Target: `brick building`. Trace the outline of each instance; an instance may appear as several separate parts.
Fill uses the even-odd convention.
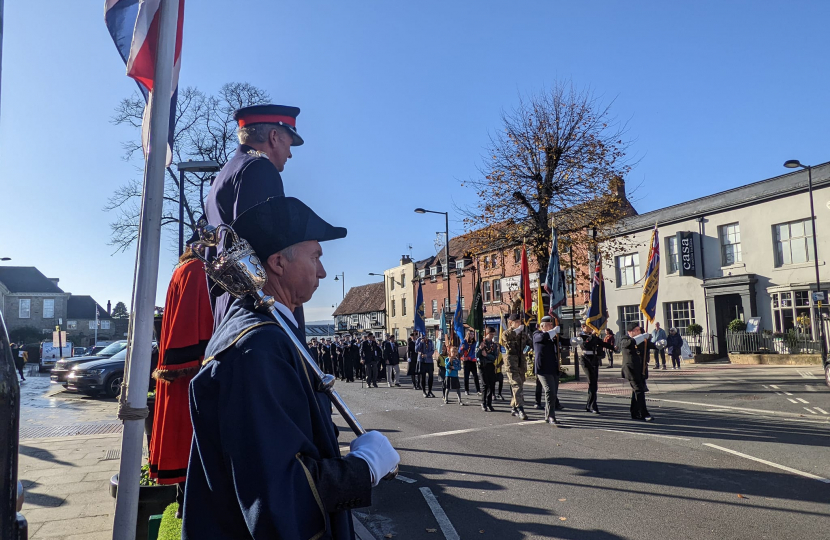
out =
[[[100,306],[91,296],[83,295],[76,296],[72,294],[67,303],[67,314],[64,327],[67,332],[67,339],[77,346],[90,346],[95,344],[96,328],[96,307],[98,312],[97,321],[98,330],[97,335],[98,342],[124,339],[124,335],[119,335],[115,322],[107,311]]]
[[[57,278],[48,278],[35,267],[22,267],[2,266],[0,270],[0,302],[8,331],[27,328],[41,333],[42,339],[50,339],[59,319],[66,320],[67,303],[71,295],[59,288]]]

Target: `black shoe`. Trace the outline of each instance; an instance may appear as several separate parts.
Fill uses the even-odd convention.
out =
[[[487,412],[487,408],[486,405],[482,404],[481,407],[482,411]]]
[[[524,411],[523,408],[520,408],[519,407],[517,416],[522,420],[528,420],[528,417]]]
[[[424,398],[428,398],[430,397],[429,394],[425,393],[423,395]]]
[[[487,406],[490,412],[496,412],[496,411],[492,405],[493,404],[488,404],[488,406]]]
[[[535,406],[536,409],[540,410],[544,409],[544,406],[539,403],[538,402]]]
[[[401,384],[397,383],[395,383],[394,386],[399,387],[401,387]]]
[[[595,414],[600,415],[600,411],[598,409],[594,409],[593,412]]]
[[[547,423],[554,425],[558,425],[561,423],[554,417],[550,417],[548,418],[547,419]]]
[[[515,408],[515,407],[511,409],[511,416],[519,416],[519,412],[517,408]]]
[[[465,393],[468,397],[470,394],[470,392],[469,391],[465,391]]]
[[[429,397],[433,397],[434,398],[435,396],[431,391],[428,393]]]
[[[655,419],[650,415],[647,416],[642,419],[646,422],[651,422]]]

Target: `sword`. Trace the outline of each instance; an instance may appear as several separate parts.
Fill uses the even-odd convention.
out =
[[[267,282],[267,275],[263,265],[248,242],[238,236],[230,226],[222,224],[217,227],[212,226],[200,219],[195,232],[198,238],[188,244],[203,263],[208,277],[235,298],[253,297],[257,311],[269,314],[278,325],[283,328],[307,366],[312,371],[318,382],[317,391],[325,393],[339,413],[357,436],[365,434],[365,430],[334,387],[335,377],[322,371],[313,359],[305,346],[290,329],[283,317],[274,305],[274,298],[264,294],[262,290]],[[200,253],[205,248],[215,248],[224,242],[226,244],[229,237],[232,245],[209,260]],[[397,476],[398,466],[383,478],[392,479]]]

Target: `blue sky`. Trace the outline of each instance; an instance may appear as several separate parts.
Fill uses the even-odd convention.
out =
[[[309,321],[326,318],[342,294],[333,274],[345,271],[347,287],[371,282],[369,274],[393,266],[410,243],[417,259],[434,253],[435,232],[443,228],[440,217],[412,213],[417,205],[441,211],[473,199],[459,181],[476,176],[488,135],[499,128],[499,113],[514,106],[520,94],[535,93],[563,78],[594,89],[628,125],[636,167],[627,179],[629,188],[638,187],[634,207],[643,212],[784,173],[782,162],[795,157],[808,164],[829,161],[830,89],[826,27],[830,10],[828,2],[616,2],[492,1],[346,2],[239,0],[228,2],[191,0],[187,3],[181,83],[214,93],[224,82],[246,81],[269,90],[275,102],[303,108],[297,124],[307,143],[296,150],[283,175],[287,194],[301,198],[331,223],[349,228],[348,239],[326,244],[323,262],[330,273],[307,308]],[[141,162],[123,162],[120,143],[135,134],[108,122],[118,101],[134,90],[103,23],[103,0],[82,2],[10,0],[6,2],[0,122],[0,223],[4,231],[0,255],[14,258],[9,264],[36,266],[74,294],[90,294],[101,303],[130,300],[135,251],[113,254],[107,243],[112,216],[102,211],[109,194],[126,179],[141,176]],[[161,304],[176,257],[171,237],[162,246],[158,299]],[[464,232],[460,221],[450,222],[451,234]]]

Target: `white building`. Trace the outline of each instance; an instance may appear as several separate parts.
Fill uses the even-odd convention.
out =
[[[384,271],[384,282],[386,289],[386,303],[387,309],[386,332],[394,335],[396,339],[406,339],[407,335],[413,331],[414,323],[415,294],[413,284],[416,272],[414,263],[409,256],[403,255],[399,265]]]
[[[815,258],[806,169],[794,172],[626,219],[621,226],[614,249],[606,244],[613,256],[603,267],[610,319],[609,327],[618,332],[630,321],[644,321],[639,309],[644,274],[648,263],[649,243],[654,225],[658,224],[661,254],[660,282],[656,320],[665,328],[676,327],[683,333],[691,322],[701,325],[708,338],[710,353],[726,356],[726,326],[734,319],[760,318],[760,330],[783,332],[793,328],[800,320],[816,340],[818,333],[816,309],[810,292],[816,290]],[[830,289],[830,269],[826,266],[830,252],[830,163],[812,168],[821,290]],[[821,311],[828,313],[826,300]]]

